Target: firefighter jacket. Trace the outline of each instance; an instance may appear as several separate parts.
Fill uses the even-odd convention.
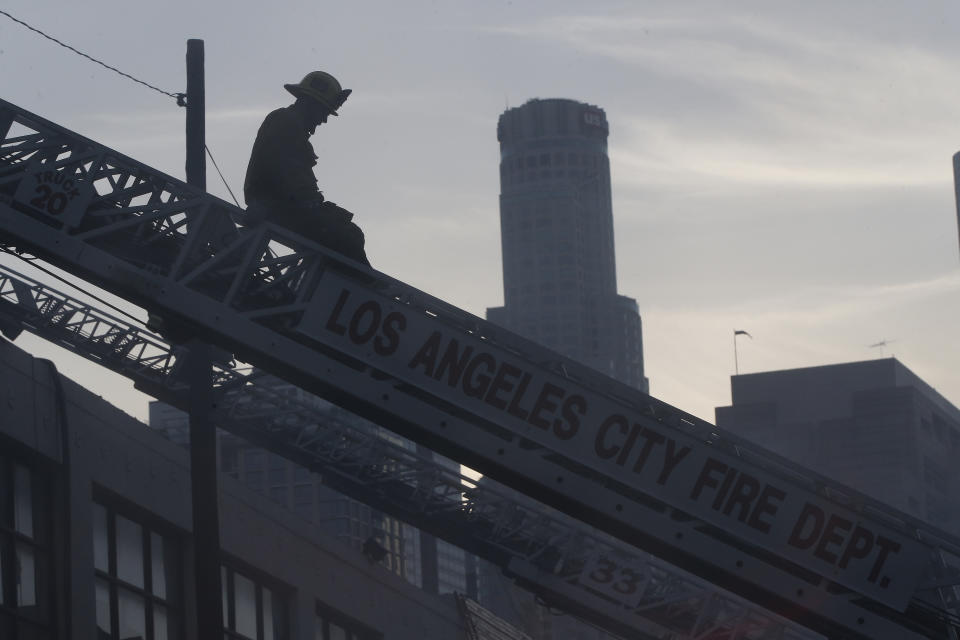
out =
[[[253,146],[244,184],[244,196],[248,205],[255,202],[276,206],[281,205],[303,205],[310,201],[322,200],[313,171],[317,158],[308,137],[314,132],[308,129],[291,105],[274,111],[267,115],[259,130]]]

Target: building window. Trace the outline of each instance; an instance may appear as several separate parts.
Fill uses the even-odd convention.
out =
[[[245,450],[243,458],[244,467],[243,472],[244,484],[249,488],[257,492],[261,492],[264,490],[265,470],[265,452],[261,450]]]
[[[239,479],[240,475],[239,468],[239,449],[235,443],[227,442],[225,438],[222,442],[221,451],[220,468],[221,472],[235,479]]]
[[[271,486],[285,486],[287,483],[287,461],[282,457],[275,454],[270,454],[269,459],[269,479]]]
[[[383,635],[357,622],[352,620],[336,611],[318,603],[316,617],[314,640],[382,640]]]
[[[45,482],[46,474],[42,475],[31,468],[0,455],[0,638],[15,640],[23,638],[52,638],[51,621],[52,617],[52,568],[49,514],[53,511],[48,487]]]
[[[96,619],[101,638],[141,638],[145,640],[168,640],[182,637],[181,562],[179,545],[175,537],[141,518],[104,504],[93,503],[93,527],[96,607]]]
[[[293,507],[296,514],[310,521],[314,520],[313,505],[314,488],[312,484],[298,484],[293,487]]]
[[[253,572],[239,570],[229,566],[221,566],[221,573],[225,638],[249,640],[286,640],[288,636],[284,599],[277,588],[265,580],[254,576]]]

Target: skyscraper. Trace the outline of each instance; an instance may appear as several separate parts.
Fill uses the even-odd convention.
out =
[[[649,391],[643,367],[641,321],[636,300],[617,294],[610,171],[607,150],[608,127],[605,112],[596,106],[565,99],[535,99],[501,114],[497,130],[500,147],[500,212],[505,306],[487,309],[487,319],[636,388]],[[539,605],[533,597],[519,592],[492,565],[480,563],[480,596],[484,605],[539,640],[577,639],[604,640],[609,636],[573,618],[558,615]]]
[[[501,185],[500,210],[504,284],[504,306],[487,309],[487,319],[646,392],[648,386],[643,371],[641,323],[636,300],[617,294],[609,161],[607,155],[608,127],[605,112],[598,107],[566,99],[535,99],[501,114],[498,125]]]

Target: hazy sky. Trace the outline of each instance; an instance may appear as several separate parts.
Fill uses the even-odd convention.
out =
[[[960,402],[960,257],[950,158],[960,147],[960,3],[923,1],[729,2],[485,0],[341,2],[31,2],[3,1],[0,8],[92,56],[169,92],[184,91],[186,39],[206,41],[207,142],[238,198],[252,141],[264,114],[291,101],[282,87],[316,68],[334,73],[353,93],[340,113],[314,135],[320,184],[327,197],[356,212],[374,267],[476,314],[502,303],[496,120],[503,110],[532,98],[567,97],[601,106],[608,114],[619,293],[637,298],[642,316],[646,372],[656,397],[712,421],[714,407],[729,404],[729,376],[734,372],[733,329],[748,330],[754,339],[738,339],[741,373],[895,356],[955,404]],[[0,97],[182,179],[184,113],[173,100],[108,71],[0,16]],[[146,416],[146,401],[121,380],[56,355],[60,368],[139,418]],[[53,349],[25,335],[17,343],[40,356],[54,357]],[[208,190],[230,199],[210,165]]]

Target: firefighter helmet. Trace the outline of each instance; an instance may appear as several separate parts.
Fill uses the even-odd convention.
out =
[[[342,88],[339,82],[331,75],[322,71],[314,71],[309,73],[297,84],[285,84],[284,87],[292,94],[297,97],[307,97],[317,101],[329,110],[332,115],[336,116],[339,109],[350,94],[351,90]]]

